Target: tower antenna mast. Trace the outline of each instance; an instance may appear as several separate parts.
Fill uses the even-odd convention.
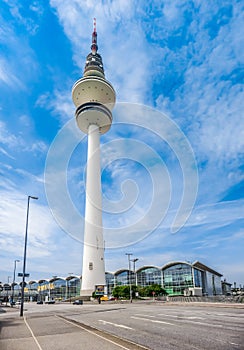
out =
[[[94,18],[93,26],[92,41],[91,50],[93,55],[95,55],[97,52],[98,48],[97,43],[97,39],[96,24],[96,18]]]
[[[96,18],[94,18],[94,23],[93,21],[94,26],[94,30],[92,31],[96,32]]]

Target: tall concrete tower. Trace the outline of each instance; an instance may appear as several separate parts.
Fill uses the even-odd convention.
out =
[[[110,128],[112,121],[112,110],[114,106],[116,98],[115,92],[111,84],[105,79],[102,58],[97,52],[98,48],[97,43],[96,20],[94,18],[94,29],[92,35],[91,53],[87,55],[83,77],[76,82],[72,89],[72,98],[76,108],[76,118],[77,124],[81,131],[88,134],[88,147],[87,162],[86,185],[86,196],[85,215],[84,238],[83,264],[81,292],[81,296],[91,296],[97,285],[105,286],[104,242],[102,224],[102,204],[101,181],[100,148],[100,135],[106,133]]]

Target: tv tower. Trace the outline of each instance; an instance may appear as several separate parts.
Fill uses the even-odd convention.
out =
[[[85,214],[84,237],[83,264],[82,275],[81,296],[91,296],[97,286],[106,286],[105,277],[104,244],[102,222],[102,204],[101,181],[100,148],[100,134],[106,133],[110,128],[112,121],[112,110],[115,104],[116,96],[115,92],[112,86],[105,78],[101,54],[97,53],[98,48],[97,43],[96,20],[94,18],[94,29],[92,35],[92,41],[91,50],[86,59],[83,77],[75,83],[72,89],[72,99],[77,109],[75,113],[77,124],[81,131],[88,134],[88,146],[87,161],[86,184],[86,195]]]

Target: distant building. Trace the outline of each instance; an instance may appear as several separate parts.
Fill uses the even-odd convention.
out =
[[[232,292],[231,288],[232,284],[225,281],[227,280],[225,278],[224,281],[221,281],[222,285],[222,294],[227,295],[231,295],[232,293]]]
[[[231,284],[221,280],[222,274],[198,261],[193,263],[182,261],[174,261],[166,264],[161,267],[153,266],[143,266],[134,271],[126,269],[121,269],[113,273],[109,272],[105,272],[106,282],[105,294],[111,295],[113,290],[116,286],[129,285],[129,284],[136,285],[143,287],[155,284],[159,284],[165,289],[169,296],[200,296],[204,295],[208,296],[221,295],[221,294],[228,295],[231,290]],[[37,281],[29,281],[25,287],[25,300],[48,300],[46,299],[67,300],[79,296],[82,276],[73,276],[64,277],[56,276],[49,279],[41,279]],[[20,295],[20,284],[16,284],[13,296],[16,301]],[[7,296],[8,292],[7,288],[4,288],[0,296]]]
[[[222,274],[205,265],[198,261],[191,263],[185,262],[173,262],[166,265],[162,268],[163,274],[163,285],[169,295],[195,295],[197,296],[206,295],[210,296],[222,294],[221,280]]]
[[[118,271],[113,274],[110,273],[107,277],[107,283],[109,291],[116,285],[121,285],[136,284],[143,287],[154,284],[159,284],[167,291],[168,295],[198,295],[196,296],[206,295],[210,296],[222,294],[221,278],[222,274],[198,261],[192,263],[179,261],[175,261],[165,264],[162,268],[154,266],[145,266],[140,268],[135,272],[124,269]]]

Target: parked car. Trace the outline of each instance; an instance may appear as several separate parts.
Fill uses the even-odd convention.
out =
[[[43,302],[44,301],[41,300],[37,301],[37,304],[43,304]]]
[[[55,300],[47,300],[49,301],[45,301],[45,304],[55,304]]]
[[[73,305],[82,305],[83,304],[83,300],[75,300],[73,303]]]

